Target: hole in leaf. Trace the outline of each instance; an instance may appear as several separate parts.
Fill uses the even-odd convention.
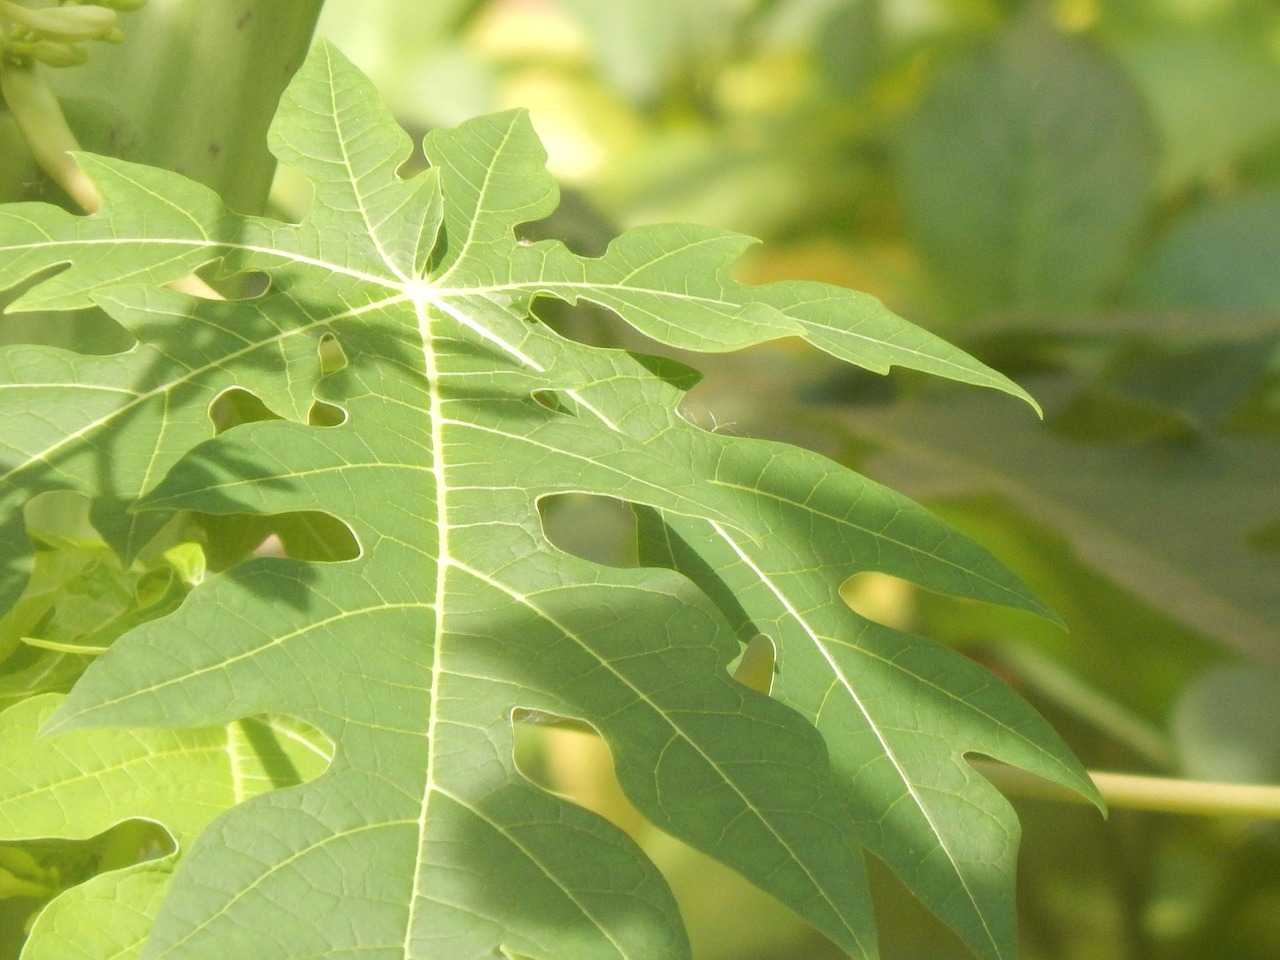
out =
[[[897,630],[909,630],[915,619],[915,606],[916,586],[908,581],[876,571],[867,571],[852,575],[841,584],[839,592],[841,598],[855,613],[866,619]]]
[[[281,165],[275,173],[266,215],[272,218],[294,225],[300,223],[312,206],[315,191],[312,183],[304,174],[287,165]]]
[[[767,695],[771,690],[775,675],[776,647],[771,638],[762,633],[758,633],[748,641],[739,657],[731,667],[731,673],[734,679],[756,691]]]
[[[563,402],[559,393],[552,390],[539,389],[532,392],[531,396],[539,405],[553,412],[571,415],[573,411]]]
[[[220,434],[234,427],[250,422],[283,419],[272,411],[254,394],[240,388],[231,388],[218,395],[211,404],[209,410],[209,415],[214,425],[216,432]]]
[[[513,738],[513,761],[517,769],[526,779],[542,788],[553,792],[562,793],[561,789],[556,786],[554,777],[549,767],[551,740],[545,735],[551,730],[562,728],[591,737],[598,737],[597,731],[583,721],[551,715],[539,710],[516,708],[511,711]]]
[[[136,340],[124,328],[101,309],[73,312],[48,312],[18,313],[6,315],[0,329],[0,344],[27,344],[51,346],[86,355],[111,355],[124,352],[135,346]]]
[[[239,514],[200,514],[200,521],[207,534],[206,556],[211,571],[224,570],[253,556],[278,556],[314,562],[340,562],[354,559],[360,555],[359,545],[351,529],[344,523],[331,515],[318,511],[304,511],[292,513],[263,516]]]
[[[322,401],[314,401],[308,412],[308,425],[322,427],[332,427],[341,425],[346,421],[347,417],[346,411],[342,408]]]
[[[604,255],[610,242],[619,235],[620,230],[581,193],[572,189],[562,189],[557,209],[543,219],[524,223],[517,227],[516,232],[520,241],[530,243],[548,239],[560,240],[574,253],[580,256],[596,258]]]
[[[963,759],[971,769],[1009,799],[1037,799],[1063,803],[1080,804],[1082,798],[1069,788],[1034,772],[979,752],[966,752]]]
[[[535,711],[513,711],[515,740],[514,761],[519,772],[538,787],[572,802],[605,818],[635,838],[651,831],[648,823],[625,796],[615,776],[612,752],[595,730],[581,721],[549,719]]]
[[[74,311],[45,311],[6,313],[0,326],[0,344],[27,344],[51,346],[89,355],[111,355],[129,350],[137,342],[130,333],[102,309],[96,307]],[[30,290],[64,270],[65,266],[59,265],[40,272],[7,292],[0,293],[0,312]]]
[[[131,819],[115,825],[97,836],[84,840],[49,838],[0,843],[0,866],[5,870],[7,897],[21,897],[35,903],[42,902],[101,873],[124,868],[170,855],[177,849],[173,839],[163,827],[149,820]]]
[[[531,309],[532,315],[563,337],[589,346],[600,347],[616,347],[640,337],[610,310],[584,301],[574,305],[548,296],[539,296],[533,302]]]
[[[325,334],[320,340],[318,351],[321,363],[322,374],[327,376],[344,368],[348,365],[349,361],[339,341],[331,334]]]
[[[800,931],[800,922],[781,904],[728,867],[654,826],[629,800],[617,779],[615,758],[606,741],[597,734],[560,726],[531,723],[516,723],[516,764],[521,773],[537,786],[607,820],[639,844],[663,872],[679,905],[705,917],[709,890],[719,906],[713,907],[727,923],[716,923],[694,943],[694,956],[763,956],[753,948],[777,930]],[[839,952],[815,933],[794,955],[833,957]],[[727,929],[733,941],[732,952],[723,952]]]
[[[197,269],[194,274],[166,283],[166,287],[197,299],[217,303],[229,300],[247,300],[261,298],[271,287],[271,276],[262,270],[243,270],[225,275],[219,272],[220,264],[211,263]]]
[[[270,289],[272,281],[270,275],[263,271],[254,270],[236,274],[227,285],[231,288],[227,298],[244,299],[253,299],[263,297]]]
[[[544,532],[550,542],[559,549],[588,561],[612,567],[631,568],[637,566],[635,517],[628,503],[611,497],[574,493],[547,496],[540,499],[538,505]]]
[[[334,755],[334,742],[316,728],[296,718],[276,715],[258,715],[237,721],[229,727],[230,746],[238,756],[241,774],[254,781],[249,790],[260,792],[291,787],[313,780],[327,769]]]

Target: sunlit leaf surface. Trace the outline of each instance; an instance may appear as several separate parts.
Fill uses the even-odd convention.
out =
[[[22,295],[18,309],[103,308],[139,341],[125,354],[91,358],[43,347],[12,347],[2,357],[6,596],[20,595],[31,562],[19,507],[37,491],[70,487],[94,497],[93,521],[122,556],[132,557],[176,510],[215,515],[322,513],[348,526],[358,550],[315,559],[258,556],[198,586],[175,613],[129,631],[92,665],[50,723],[49,736],[92,737],[95,727],[212,727],[262,713],[299,718],[332,740],[333,760],[319,777],[236,804],[184,849],[143,958],[528,958],[661,960],[689,955],[677,909],[658,871],[620,829],[523,778],[512,759],[514,718],[551,715],[589,724],[608,742],[626,795],[652,823],[741,872],[857,958],[876,955],[862,851],[876,852],[983,957],[1012,957],[1015,817],[963,758],[971,750],[1022,765],[1093,796],[1090,784],[1045,724],[993,676],[927,642],[860,619],[840,603],[839,586],[854,572],[879,569],[941,591],[1043,612],[1026,590],[983,551],[909,501],[809,452],[700,430],[675,412],[691,376],[681,364],[567,341],[529,313],[536,296],[603,305],[658,342],[695,351],[723,351],[790,336],[876,372],[903,365],[1026,397],[1016,385],[862,295],[810,282],[743,287],[728,275],[747,238],[692,226],[655,226],[623,234],[600,259],[579,258],[557,241],[520,242],[514,228],[550,214],[558,195],[525,115],[502,113],[426,137],[430,171],[406,181],[395,173],[411,146],[360,74],[322,44],[293,81],[273,130],[273,151],[314,183],[312,212],[297,226],[238,216],[177,175],[99,158],[82,159],[107,198],[102,212],[80,219],[38,204],[6,208],[0,220],[0,287],[69,263]],[[641,568],[606,567],[555,548],[543,530],[538,499],[573,492],[613,497],[640,511]],[[271,288],[256,300],[203,301],[161,286],[215,262],[222,273],[261,272]],[[742,644],[763,633],[777,646],[773,696],[729,675]],[[232,387],[255,395],[274,416],[215,432],[210,405]]]

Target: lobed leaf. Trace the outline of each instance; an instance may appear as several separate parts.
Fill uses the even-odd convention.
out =
[[[106,358],[26,346],[5,352],[3,494],[14,516],[4,536],[11,598],[30,563],[17,505],[44,489],[76,489],[94,497],[94,521],[126,557],[178,510],[213,515],[324,513],[350,529],[357,555],[252,558],[197,587],[174,614],[136,626],[93,663],[51,721],[47,732],[92,739],[92,727],[207,727],[262,713],[299,718],[333,741],[333,763],[312,781],[235,804],[186,847],[141,957],[357,957],[687,958],[677,907],[655,867],[620,829],[525,780],[512,759],[515,719],[531,711],[588,723],[609,743],[625,793],[652,823],[738,870],[858,958],[876,955],[862,849],[878,853],[984,957],[1011,957],[1013,813],[963,761],[974,750],[1014,762],[1097,798],[1086,777],[1035,713],[990,676],[924,641],[863,622],[840,605],[839,584],[858,570],[882,569],[949,593],[1045,612],[996,561],[909,501],[802,450],[703,432],[676,414],[688,372],[667,361],[571,343],[529,312],[537,296],[599,303],[662,344],[711,352],[793,335],[873,371],[905,365],[1027,397],[1018,386],[859,294],[815,284],[738,285],[729,270],[748,239],[702,228],[659,226],[629,232],[592,260],[551,241],[521,244],[514,227],[547,215],[557,199],[540,147],[523,113],[490,116],[426,137],[429,172],[405,181],[395,175],[410,146],[361,75],[322,43],[291,84],[270,137],[274,152],[315,184],[313,211],[298,225],[234,216],[199,188],[167,174],[97,157],[83,161],[109,201],[83,220],[30,204],[0,218],[0,284],[10,286],[63,263],[71,266],[36,282],[14,306],[73,309],[96,303],[138,339],[133,350]],[[646,568],[606,568],[555,549],[542,527],[537,502],[564,492],[617,497],[642,511]],[[158,287],[204,264],[228,273],[263,272],[271,288],[258,298],[214,303]],[[757,632],[779,645],[777,698],[733,680],[726,667]],[[252,392],[276,417],[215,431],[210,405],[229,390]]]

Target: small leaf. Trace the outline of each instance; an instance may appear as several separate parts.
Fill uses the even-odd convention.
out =
[[[1210,667],[1189,684],[1175,705],[1171,718],[1171,729],[1182,768],[1192,778],[1219,782],[1269,784],[1280,781],[1280,749],[1274,733],[1280,723],[1280,674],[1273,670],[1260,670],[1255,662],[1234,661]]]

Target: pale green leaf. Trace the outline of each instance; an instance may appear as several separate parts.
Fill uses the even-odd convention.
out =
[[[1209,182],[1252,150],[1270,141],[1280,129],[1280,69],[1270,39],[1275,11],[1241,4],[1230,17],[1180,24],[1175,19],[1166,24],[1148,23],[1143,30],[1117,34],[1114,48],[1137,83],[1158,128],[1161,146],[1160,179],[1165,190],[1179,190],[1200,180]]]
[[[1256,663],[1238,660],[1217,664],[1204,671],[1186,686],[1174,707],[1170,719],[1171,731],[1182,769],[1191,778],[1228,783],[1274,784],[1280,779],[1280,746],[1274,733],[1280,723],[1280,674],[1273,670],[1260,669]]]
[[[1176,310],[1191,312],[1200,333],[1207,336],[1231,335],[1241,316],[1253,318],[1260,335],[1274,334],[1276,327],[1274,313],[1280,306],[1280,280],[1274,267],[1280,262],[1280,193],[1273,191],[1218,200],[1201,206],[1183,218],[1156,245],[1133,281],[1131,297],[1137,304],[1164,312]]]
[[[581,0],[556,0],[558,4],[588,36],[599,70],[627,96],[639,101],[655,101],[682,69],[686,69],[697,48],[726,44],[733,15],[724,0],[710,0],[697,4],[686,4],[676,0],[625,0],[604,4]]]
[[[167,890],[173,865],[166,861],[152,861],[131,869],[102,874],[63,893],[44,910],[36,921],[22,955],[22,960],[135,960],[140,954]]]

